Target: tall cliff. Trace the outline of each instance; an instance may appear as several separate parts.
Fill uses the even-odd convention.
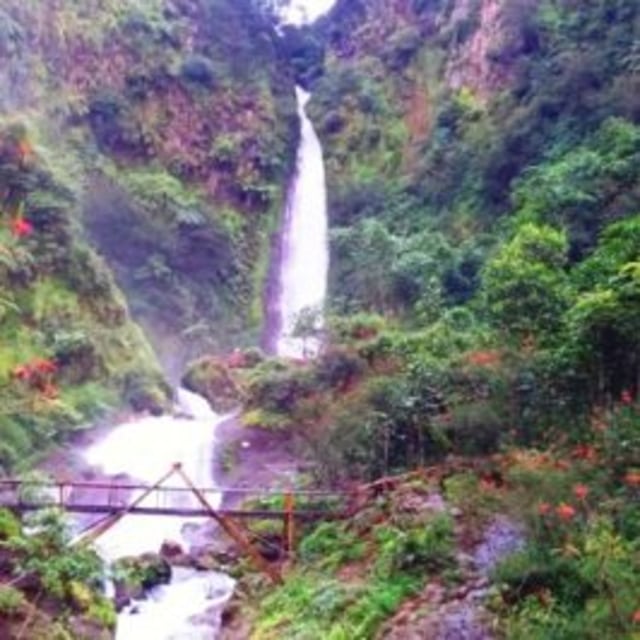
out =
[[[297,119],[292,81],[278,53],[273,27],[248,0],[152,0],[144,3],[116,0],[76,3],[63,0],[43,3],[8,1],[0,14],[0,53],[3,58],[1,105],[6,113],[21,113],[45,146],[56,150],[56,162],[69,168],[83,206],[82,224],[94,246],[104,255],[128,297],[134,316],[145,324],[160,346],[176,343],[168,352],[184,350],[185,345],[203,346],[256,327],[260,319],[260,297],[268,250],[268,237],[281,206],[284,188],[295,154]]]
[[[271,236],[275,229],[295,155],[298,128],[293,80],[280,54],[273,26],[250,0],[88,0],[54,0],[50,2],[7,0],[0,8],[0,208],[2,212],[0,358],[3,403],[0,465],[10,467],[35,448],[52,441],[123,397],[139,408],[161,409],[168,394],[147,337],[171,376],[176,379],[183,360],[204,348],[226,347],[258,333]]]

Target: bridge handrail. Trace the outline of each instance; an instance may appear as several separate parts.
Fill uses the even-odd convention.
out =
[[[81,489],[134,491],[150,489],[153,485],[138,483],[100,482],[64,480],[39,481],[35,480],[0,479],[0,490],[4,487],[16,489],[21,487],[52,488],[67,487]],[[280,496],[288,492],[296,496],[315,496],[320,497],[325,496],[346,497],[351,496],[352,492],[333,490],[300,490],[284,488],[280,489],[259,489],[228,487],[202,487],[200,491],[208,493],[225,493],[242,494],[254,496]],[[155,491],[162,491],[184,493],[192,493],[191,488],[180,486],[162,486],[155,488]]]

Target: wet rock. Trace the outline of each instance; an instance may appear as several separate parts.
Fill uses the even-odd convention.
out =
[[[200,571],[219,571],[226,572],[238,562],[238,555],[231,550],[221,551],[208,550],[200,553],[193,557],[193,567]]]
[[[195,566],[195,559],[189,554],[185,552],[180,543],[168,540],[163,542],[160,551],[160,556],[168,562],[172,567],[183,567],[190,568]]]
[[[227,603],[223,609],[221,613],[221,624],[223,627],[230,626],[240,615],[242,606],[240,601],[232,597]]]
[[[159,554],[153,553],[147,553],[140,556],[123,558],[114,563],[114,571],[117,577],[114,579],[115,595],[113,600],[118,612],[127,606],[134,600],[139,600],[145,597],[145,592],[163,584],[167,584],[171,581],[172,570],[168,561]]]
[[[132,600],[130,596],[126,591],[124,585],[117,586],[115,588],[115,593],[113,598],[113,602],[116,612],[119,613],[123,611],[127,607],[131,604]]]
[[[180,543],[173,541],[169,540],[165,540],[161,545],[160,554],[165,559],[169,560],[176,557],[184,555],[184,551]]]
[[[509,519],[503,516],[497,516],[483,533],[482,540],[473,553],[473,557],[476,568],[484,575],[488,574],[505,558],[521,549],[524,545],[524,536],[522,528]]]

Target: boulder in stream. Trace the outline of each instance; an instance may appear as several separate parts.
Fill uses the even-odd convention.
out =
[[[169,563],[172,567],[194,567],[195,563],[195,559],[188,553],[187,554],[179,542],[169,540],[165,540],[162,545],[160,551],[160,556]]]
[[[114,565],[115,607],[119,611],[130,604],[132,600],[144,598],[145,592],[163,584],[167,584],[171,581],[172,573],[171,565],[161,554],[153,553],[146,553],[139,556],[120,558]]]

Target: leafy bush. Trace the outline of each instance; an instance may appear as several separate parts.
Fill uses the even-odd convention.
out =
[[[321,565],[336,568],[348,562],[354,561],[362,558],[365,550],[365,543],[354,534],[346,529],[344,524],[327,522],[316,527],[310,534],[305,536],[300,546],[300,558],[306,562],[317,562]]]
[[[454,562],[454,548],[453,523],[450,517],[446,515],[436,515],[423,526],[411,528],[408,532],[398,528],[385,526],[376,529],[375,534],[380,546],[376,563],[376,570],[381,576],[396,572],[422,575],[426,573],[436,573],[452,566]]]
[[[2,585],[0,588],[0,615],[6,617],[12,617],[18,615],[26,602],[26,598],[22,592],[10,586]]]

